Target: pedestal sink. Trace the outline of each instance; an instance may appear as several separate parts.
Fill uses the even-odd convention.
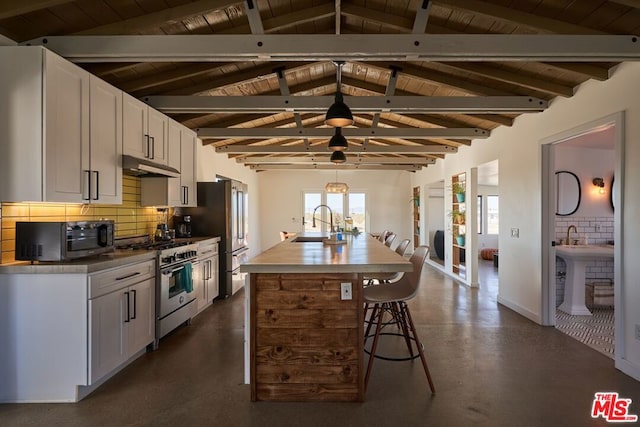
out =
[[[585,304],[585,279],[586,267],[589,261],[611,259],[615,256],[613,246],[609,245],[600,246],[596,245],[567,245],[567,246],[556,246],[556,255],[564,260],[566,264],[566,275],[564,295],[564,301],[558,308],[564,312],[573,315],[591,315],[591,313]]]

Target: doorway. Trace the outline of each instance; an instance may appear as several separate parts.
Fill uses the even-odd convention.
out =
[[[623,165],[623,113],[617,113],[542,140],[542,232],[543,324],[552,326],[608,356],[614,358],[619,350],[613,331],[618,329],[623,313],[615,307],[614,296],[621,294],[619,246],[621,242],[620,221],[620,202],[616,188],[621,188]],[[608,246],[614,258],[594,258],[585,263],[572,255],[572,251]]]

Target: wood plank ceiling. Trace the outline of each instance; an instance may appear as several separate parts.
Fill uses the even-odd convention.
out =
[[[609,56],[578,58],[578,54],[544,59],[544,55],[528,55],[518,35],[583,36],[570,46],[590,46],[593,36],[632,35],[640,33],[640,1],[636,0],[334,0],[194,0],[6,0],[0,3],[0,34],[19,43],[45,44],[63,54],[90,36],[151,35],[166,36],[151,43],[162,48],[169,35],[191,35],[184,49],[156,58],[69,58],[117,87],[150,103],[199,133],[204,143],[256,170],[298,168],[364,168],[417,170],[453,153],[461,146],[480,143],[498,126],[511,126],[518,115],[540,111],[557,97],[571,97],[577,86],[590,79],[605,80],[620,58]],[[329,162],[328,140],[335,130],[324,124],[324,114],[337,90],[337,68],[332,57],[314,52],[260,56],[215,55],[202,60],[184,58],[183,51],[208,45],[222,52],[227,42],[231,51],[260,35],[278,40],[275,50],[310,49],[315,39],[329,44],[328,53],[345,46],[363,46],[336,59],[342,61],[341,90],[354,112],[354,125],[342,131],[348,138],[347,162],[339,165]],[[433,58],[392,53],[401,35],[409,35],[427,43],[441,40],[446,51],[450,36],[473,35],[483,47],[484,35],[502,35],[496,41],[497,48],[520,57],[486,57],[482,54]],[[531,45],[532,52],[543,46],[536,38]],[[203,41],[194,39],[198,35],[211,35]],[[634,50],[623,59],[637,57]]]

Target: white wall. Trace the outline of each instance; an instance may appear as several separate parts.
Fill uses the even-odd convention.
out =
[[[445,230],[445,222],[444,183],[441,182],[436,184],[427,185],[425,189],[427,194],[425,202],[426,202],[425,209],[426,211],[425,218],[427,222],[428,236],[428,242],[427,244],[433,248],[434,244],[434,237],[436,230]],[[435,255],[435,250],[432,249],[431,256]]]
[[[327,182],[336,180],[335,172],[322,170],[297,171],[274,170],[259,172],[260,204],[260,224],[262,231],[262,247],[266,249],[279,241],[279,231],[302,231],[301,219],[303,206],[302,191],[307,190],[323,191]],[[352,191],[365,192],[367,197],[367,215],[369,232],[378,232],[389,229],[397,233],[396,241],[412,237],[411,173],[404,171],[380,171],[347,170],[339,172],[338,180],[347,183]]]
[[[546,111],[534,114],[526,114],[517,118],[512,127],[501,127],[494,130],[490,138],[482,141],[474,141],[470,147],[462,147],[456,155],[449,156],[442,162],[442,173],[434,167],[414,174],[412,185],[419,185],[450,178],[450,176],[495,159],[499,159],[500,205],[500,236],[499,301],[540,324],[542,315],[541,244],[541,140],[619,111],[625,111],[625,158],[627,162],[621,196],[624,203],[622,212],[623,242],[618,243],[622,246],[622,280],[624,324],[623,332],[624,352],[615,364],[635,377],[640,379],[640,341],[634,339],[634,326],[640,323],[640,310],[636,310],[640,297],[640,263],[633,261],[640,251],[640,194],[636,187],[640,182],[640,170],[628,159],[640,159],[640,97],[636,88],[640,72],[640,63],[625,63],[616,68],[609,80],[603,82],[589,81],[583,84],[570,99],[555,99]],[[519,238],[510,237],[510,228],[519,228]]]

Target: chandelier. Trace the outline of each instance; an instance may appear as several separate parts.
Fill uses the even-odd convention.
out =
[[[349,190],[349,188],[347,184],[343,182],[338,182],[337,169],[336,172],[336,181],[334,182],[328,182],[325,187],[325,191],[328,193],[341,193],[346,194]]]

